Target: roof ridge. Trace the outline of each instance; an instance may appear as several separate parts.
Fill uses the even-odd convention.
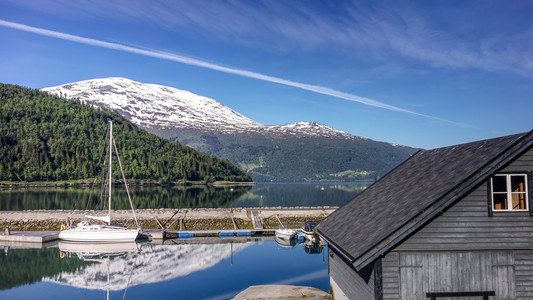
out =
[[[532,129],[531,131],[514,134],[492,138],[489,138],[475,141],[467,142],[459,144],[440,147],[426,150],[423,151],[427,152],[437,150],[441,150],[449,148],[454,148],[466,146],[471,145],[478,143],[484,143],[482,142],[492,141],[500,139],[506,139],[515,136],[519,137],[519,139],[522,138],[533,131]]]

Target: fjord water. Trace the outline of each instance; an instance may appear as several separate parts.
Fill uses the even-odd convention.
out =
[[[369,183],[259,183],[254,186],[244,186],[224,187],[202,186],[185,187],[179,186],[131,186],[130,190],[136,209],[181,208],[268,207],[327,206],[341,206],[350,200],[367,187]],[[26,189],[10,189],[0,190],[0,211],[21,210],[32,210],[43,209],[47,210],[62,209],[101,209],[106,202],[101,200],[106,197],[102,193],[102,188],[28,188]],[[113,209],[130,209],[125,189],[118,186],[114,189]]]
[[[233,239],[207,238],[192,240],[168,240],[163,244],[134,244],[134,251],[89,256],[81,252],[67,251],[70,246],[62,242],[47,245],[41,249],[19,248],[0,243],[6,254],[0,255],[0,299],[106,299],[108,290],[110,299],[229,299],[248,287],[253,285],[276,284],[285,284],[315,287],[325,291],[329,291],[329,280],[327,268],[327,247],[311,247],[304,244],[297,244],[292,246],[282,246],[270,238],[259,238]]]
[[[166,240],[164,244],[142,244],[139,251],[119,255],[87,259],[72,252],[61,258],[64,248],[59,242],[45,244],[43,248],[24,248],[33,246],[0,242],[0,247],[5,253],[0,256],[0,299],[23,299],[34,298],[37,294],[39,299],[106,299],[108,287],[111,299],[135,299],[229,299],[250,286],[268,284],[284,284],[310,286],[329,291],[329,279],[327,265],[327,246],[323,248],[302,244],[282,246],[271,238],[255,238],[232,239],[206,238],[200,240]],[[341,206],[370,185],[366,183],[322,183],[292,184],[258,184],[254,186],[216,187],[136,186],[130,188],[133,200],[137,209],[172,208],[253,207]],[[0,190],[0,210],[75,209],[98,209],[106,200],[100,189],[86,188],[31,188],[31,189]],[[113,209],[129,209],[125,190],[118,187],[114,189]]]

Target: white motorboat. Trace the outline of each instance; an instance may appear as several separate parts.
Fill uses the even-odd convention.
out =
[[[297,231],[293,229],[288,229],[281,221],[279,217],[279,216],[276,215],[276,217],[280,225],[280,226],[275,232],[275,234],[276,238],[287,239],[291,239],[295,237],[297,233]]]
[[[275,231],[275,235],[277,238],[290,239],[294,238],[296,236],[297,232],[297,231],[293,229],[284,228],[280,228]]]
[[[128,188],[114,139],[112,128],[112,121],[109,121],[109,125],[110,129],[109,134],[109,155],[108,202],[108,211],[106,216],[92,216],[86,215],[87,218],[104,222],[108,224],[94,224],[89,221],[83,220],[74,227],[68,224],[60,232],[58,237],[62,240],[80,242],[104,242],[109,243],[118,242],[135,241],[138,236],[140,231],[140,227],[136,218]],[[113,145],[117,157],[124,181],[134,220],[137,225],[137,229],[130,229],[123,226],[111,224],[111,208],[112,174],[112,161]]]

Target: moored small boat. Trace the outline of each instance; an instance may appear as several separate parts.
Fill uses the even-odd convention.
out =
[[[314,229],[318,224],[318,222],[311,221],[305,223],[300,230],[301,230],[301,235],[305,237],[305,239],[314,242],[321,239],[320,238],[317,234],[316,234]]]
[[[293,229],[284,228],[280,228],[275,231],[275,236],[278,238],[290,239],[294,238],[297,233],[297,231]]]

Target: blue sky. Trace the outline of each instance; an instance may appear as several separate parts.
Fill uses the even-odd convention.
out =
[[[0,82],[40,88],[93,78],[124,77],[141,82],[167,85],[212,98],[250,118],[265,125],[289,123],[299,121],[316,121],[356,135],[382,141],[429,149],[533,130],[533,1],[214,1],[148,1],[0,0]]]

